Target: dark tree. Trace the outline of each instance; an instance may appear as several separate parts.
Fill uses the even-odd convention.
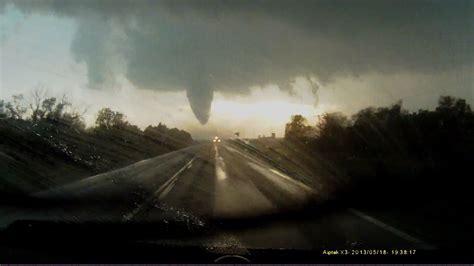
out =
[[[103,108],[98,112],[97,117],[95,123],[97,127],[102,128],[110,129],[111,128],[120,128],[125,126],[129,124],[128,123],[125,119],[125,118],[124,114],[120,113],[121,112],[114,111],[109,108]]]
[[[292,140],[299,139],[309,137],[312,131],[311,127],[307,125],[307,119],[301,115],[293,115],[291,118],[291,122],[286,124],[285,131],[285,138],[288,139],[294,139]]]

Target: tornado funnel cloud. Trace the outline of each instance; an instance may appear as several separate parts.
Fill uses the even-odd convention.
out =
[[[339,91],[353,90],[336,84],[356,83],[365,88],[360,93],[368,93],[382,81],[379,77],[417,84],[427,84],[422,93],[432,90],[436,93],[450,87],[472,99],[473,78],[471,74],[474,60],[473,0],[445,1],[410,1],[406,4],[394,5],[392,1],[367,0],[357,5],[350,1],[339,0],[329,1],[250,0],[233,1],[211,0],[202,1],[96,0],[70,1],[48,0],[0,0],[0,14],[17,18],[16,9],[24,15],[32,14],[60,19],[71,19],[75,29],[71,39],[71,54],[76,62],[87,67],[88,87],[97,88],[114,87],[121,84],[123,78],[136,88],[166,92],[187,92],[190,107],[201,124],[208,123],[214,90],[230,97],[248,95],[257,87],[276,85],[283,91],[292,94],[295,78],[307,76],[315,96],[321,87],[335,87]],[[406,90],[390,82],[372,90],[401,92]],[[52,34],[47,23],[36,28],[41,33]],[[14,34],[8,40],[15,44]],[[397,78],[406,75],[406,80]]]
[[[207,123],[210,117],[210,113],[213,97],[213,91],[210,87],[200,84],[196,84],[187,89],[187,97],[191,108],[195,116],[199,121],[203,125]]]

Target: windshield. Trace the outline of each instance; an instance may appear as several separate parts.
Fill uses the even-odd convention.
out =
[[[372,255],[413,259],[420,254],[443,257],[460,245],[472,255],[474,235],[471,194],[474,141],[474,71],[474,2],[468,1],[271,1],[224,0],[130,1],[5,0],[0,2],[0,230],[20,234],[22,223],[64,223],[101,225],[95,232],[133,230],[114,226],[154,226],[159,237],[141,230],[133,240],[153,239],[166,247],[195,246],[222,250],[223,255],[252,254],[252,250],[305,250],[324,258],[342,258],[349,253],[364,260]]]

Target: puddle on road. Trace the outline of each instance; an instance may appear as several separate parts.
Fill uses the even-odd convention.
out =
[[[217,181],[216,184],[216,191],[214,203],[214,215],[222,217],[238,217],[244,215],[248,215],[272,211],[275,208],[271,202],[250,182],[246,182],[240,179],[229,177],[226,170],[226,166],[224,158],[219,155],[219,148],[215,145],[215,172]]]
[[[215,152],[215,174],[217,178],[218,181],[222,181],[226,179],[227,179],[227,174],[225,168],[225,164],[224,160],[219,154],[218,147],[216,146],[214,146]]]

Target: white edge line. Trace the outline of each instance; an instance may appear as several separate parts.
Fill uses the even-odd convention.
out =
[[[223,146],[227,149],[232,152],[237,153],[249,159],[248,164],[252,163],[264,169],[269,171],[274,174],[293,184],[310,193],[315,193],[314,189],[310,187],[302,182],[291,177],[271,167],[267,164],[260,161],[238,150],[231,147]]]
[[[189,168],[192,164],[196,157],[194,157],[188,162],[179,170],[168,180],[162,185],[146,200],[139,206],[128,214],[124,215],[124,220],[127,221],[131,220],[134,217],[147,205],[155,198],[160,196],[161,193],[172,183],[176,180],[178,175],[185,170]]]
[[[427,250],[432,250],[436,249],[436,247],[406,233],[389,225],[382,222],[362,212],[352,208],[347,209],[352,213],[361,218],[376,225],[385,230],[390,232],[403,239],[414,243],[420,247],[421,248]]]
[[[288,175],[284,174],[277,170],[272,168],[269,168],[268,170],[284,179],[293,184],[298,186],[303,189],[309,192],[313,192],[313,189],[308,186],[300,181],[290,177]]]

